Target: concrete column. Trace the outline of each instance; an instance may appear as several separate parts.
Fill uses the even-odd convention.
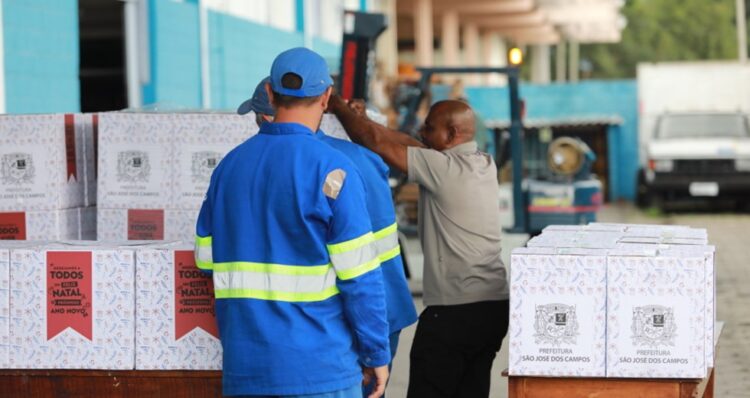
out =
[[[569,82],[579,82],[579,43],[571,41],[570,44],[569,67]]]
[[[736,0],[736,20],[738,43],[738,58],[740,62],[746,62],[748,58],[747,45],[747,32],[745,16],[745,0]]]
[[[414,29],[416,65],[429,67],[433,65],[433,34],[432,11],[432,0],[414,0]]]
[[[540,44],[532,46],[532,74],[531,79],[533,83],[546,84],[550,83],[551,77],[551,70],[550,47],[549,45]]]
[[[398,56],[397,33],[397,17],[396,0],[381,0],[382,12],[388,17],[388,27],[379,37],[376,44],[377,48],[375,53],[378,60],[382,66],[383,72],[386,76],[396,76],[398,73]]]
[[[441,46],[443,62],[443,66],[456,66],[460,65],[459,21],[459,16],[457,11],[454,9],[445,12],[442,17],[442,27]]]
[[[464,64],[468,66],[480,66],[480,45],[479,30],[477,24],[471,23],[464,26],[463,34]],[[468,85],[479,85],[480,83],[479,75],[467,75],[465,82]]]
[[[484,55],[484,60],[486,65],[496,67],[507,66],[507,47],[505,41],[501,39],[499,34],[495,32],[485,32],[482,36],[482,51]],[[507,84],[507,79],[504,75],[494,74],[485,74],[484,77],[485,84],[492,86],[505,85]]]
[[[566,72],[567,60],[566,45],[564,41],[562,41],[556,45],[556,81],[561,83],[566,81]]]

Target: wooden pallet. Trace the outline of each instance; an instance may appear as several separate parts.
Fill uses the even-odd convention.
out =
[[[709,368],[709,376],[702,380],[670,379],[625,379],[591,378],[555,378],[516,376],[509,376],[509,398],[634,398],[713,398],[714,370]]]
[[[144,371],[58,370],[34,370],[30,369],[8,370],[0,370],[0,396],[6,398],[25,397],[29,398],[44,397],[164,397],[185,398],[220,397],[222,389],[221,372],[217,371]]]

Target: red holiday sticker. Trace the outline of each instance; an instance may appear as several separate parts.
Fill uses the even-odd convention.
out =
[[[47,254],[47,340],[52,339],[66,329],[71,328],[89,340],[92,340],[92,252],[84,251],[80,252],[72,251],[55,252],[50,250]]]
[[[5,212],[0,214],[0,240],[26,240],[26,229],[25,212]]]
[[[128,209],[128,240],[164,240],[164,210],[156,210]]]
[[[199,327],[214,337],[219,338],[218,328],[215,316],[215,299],[213,285],[211,276],[199,270],[195,265],[194,254],[192,250],[174,251],[175,277],[175,339],[178,340],[191,331]]]
[[[72,178],[77,181],[76,147],[74,114],[64,114],[65,136],[66,153],[67,167],[67,174],[66,178],[68,182]]]

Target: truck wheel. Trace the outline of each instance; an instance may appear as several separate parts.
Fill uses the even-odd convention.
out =
[[[645,176],[643,170],[641,169],[638,174],[637,180],[636,193],[636,206],[642,209],[648,208],[651,204],[653,194],[651,193],[649,188],[646,183]]]

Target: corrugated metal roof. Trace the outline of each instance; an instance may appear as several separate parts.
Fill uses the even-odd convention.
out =
[[[623,118],[617,115],[594,115],[592,116],[575,116],[567,118],[535,118],[525,119],[523,123],[523,127],[530,128],[554,127],[575,126],[610,125],[620,125],[624,122]],[[499,128],[501,129],[510,127],[510,120],[499,120],[485,120],[485,125],[489,128]]]

